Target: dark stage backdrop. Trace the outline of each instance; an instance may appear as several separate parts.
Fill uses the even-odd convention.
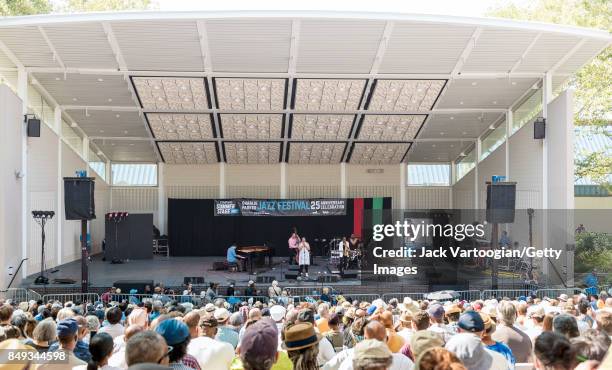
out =
[[[300,236],[305,236],[312,246],[315,238],[324,238],[328,239],[335,236],[348,236],[356,230],[362,230],[360,225],[358,229],[355,224],[355,206],[367,209],[373,203],[371,198],[363,199],[359,203],[357,199],[347,202],[347,215],[339,216],[310,216],[292,217],[270,216],[214,216],[214,199],[168,199],[168,232],[170,247],[170,254],[174,256],[225,256],[227,249],[234,240],[239,246],[260,245],[266,244],[275,250],[276,256],[289,256],[287,243],[292,227],[296,227]],[[390,208],[390,198],[384,198],[384,208]]]

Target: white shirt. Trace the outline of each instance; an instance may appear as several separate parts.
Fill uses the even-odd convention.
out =
[[[404,339],[404,343],[410,343],[410,340],[414,332],[412,329],[408,328],[405,328],[396,333]]]
[[[334,349],[333,346],[329,340],[323,340],[319,341],[319,352],[317,356],[317,360],[319,367],[323,366],[326,363],[332,359],[335,355],[336,354]]]
[[[392,353],[392,363],[388,370],[411,370],[414,366],[413,362],[406,356],[400,353]],[[354,353],[352,350],[348,357],[343,361],[338,370],[353,370],[353,363]]]
[[[195,357],[202,370],[208,369],[215,370],[229,369],[230,366],[234,358],[234,350],[231,344],[224,342],[218,341],[209,337],[201,336],[190,341],[187,349],[187,353]]]
[[[124,326],[119,323],[116,324],[104,326],[100,328],[99,333],[106,333],[110,335],[113,339],[124,334],[124,330],[125,330]]]

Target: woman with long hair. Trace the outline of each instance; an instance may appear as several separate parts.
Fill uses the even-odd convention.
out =
[[[76,367],[72,370],[120,370],[119,368],[113,367],[108,365],[108,361],[113,352],[113,347],[114,343],[113,338],[109,334],[102,332],[95,335],[90,339],[89,350],[91,354],[91,358],[86,365]]]

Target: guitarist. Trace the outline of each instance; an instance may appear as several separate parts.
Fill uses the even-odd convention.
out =
[[[293,227],[292,230],[290,237],[288,240],[288,246],[293,255],[291,260],[291,264],[299,262],[298,261],[299,245],[301,240],[299,236],[295,227]]]

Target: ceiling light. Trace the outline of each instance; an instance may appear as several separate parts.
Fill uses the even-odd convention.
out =
[[[512,85],[516,85],[516,81],[512,81],[511,83]]]
[[[128,134],[128,130],[124,130],[124,132],[123,130],[124,134]]]
[[[462,101],[460,101],[459,104],[462,105],[465,103]]]
[[[98,151],[97,154],[98,156],[103,155],[103,152],[102,151]]]
[[[108,102],[112,102],[112,98],[108,98]]]
[[[471,84],[472,86],[476,86],[477,84],[476,80],[475,82],[474,80]]]
[[[462,135],[466,135],[468,133],[464,131],[463,130]]]
[[[118,118],[120,117],[120,114],[116,114],[115,117]]]
[[[55,77],[55,80],[58,81],[60,80],[60,77]]]
[[[440,135],[445,135],[445,133],[444,132],[440,132]]]
[[[98,82],[102,82],[105,80],[102,78],[98,78],[97,80]]]
[[[432,144],[432,147],[436,147],[436,144]]]
[[[99,130],[100,133],[104,133],[104,130]]]
[[[450,120],[454,120],[454,116],[452,116],[451,115]]]
[[[71,122],[71,127],[77,127],[77,124],[73,122],[72,124]]]
[[[75,97],[71,99],[76,102],[77,100],[77,98]]]
[[[495,105],[496,103],[497,105],[497,101],[496,101],[491,102]]]

